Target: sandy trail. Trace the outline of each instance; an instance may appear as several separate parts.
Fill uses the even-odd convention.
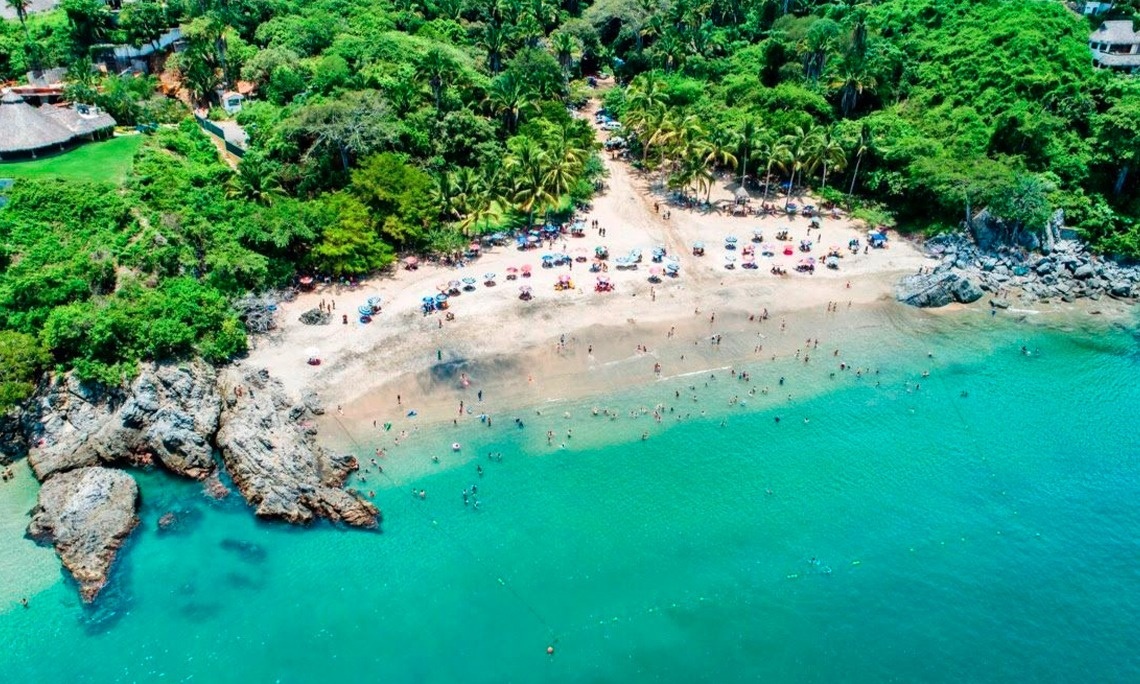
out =
[[[510,360],[584,330],[608,330],[611,338],[628,329],[634,340],[640,327],[688,323],[718,310],[769,311],[773,317],[804,309],[823,310],[829,301],[868,303],[887,298],[897,277],[931,263],[911,244],[892,235],[891,248],[844,256],[839,271],[818,268],[813,276],[793,272],[802,254],[757,257],[758,270],[726,269],[724,236],[735,235],[743,248],[758,228],[769,242],[780,227],[790,230],[795,245],[806,235],[808,220],[801,217],[737,217],[725,211],[694,211],[668,205],[658,182],[603,152],[608,187],[581,216],[589,226],[594,219],[608,232],[603,239],[591,228],[584,238],[561,237],[550,247],[520,252],[512,246],[492,248],[461,269],[428,263],[413,271],[402,268],[361,282],[354,288],[323,286],[280,306],[277,330],[253,340],[253,348],[241,366],[267,369],[296,394],[315,390],[331,408],[340,404],[353,413],[365,413],[350,407],[387,405],[396,392],[431,391],[422,380],[424,372],[481,359],[497,359],[486,365],[487,374],[523,372]],[[592,253],[599,243],[608,246],[611,257],[608,273],[616,288],[613,293],[597,293],[586,262],[544,270],[539,259],[544,252]],[[438,285],[466,277],[477,278],[476,288],[450,300],[454,321],[442,321],[441,314],[423,315],[420,310],[421,297],[436,294]],[[866,239],[866,227],[845,219],[825,218],[812,256],[823,256],[818,246],[845,245],[852,238]],[[654,285],[648,282],[651,249],[662,244],[681,263],[681,277]],[[323,302],[336,302],[333,324],[324,327],[300,324],[297,316]],[[383,311],[369,324],[359,324],[355,309],[373,295],[383,298]],[[636,270],[616,270],[612,259],[641,248],[645,259]],[[713,203],[732,202],[734,183],[721,179],[711,193]],[[534,268],[530,279],[505,280],[508,266]],[[558,275],[570,274],[576,287],[569,291],[553,291]],[[518,285],[533,286],[533,301],[519,301]],[[697,240],[706,243],[706,256],[693,257],[690,246]],[[321,366],[306,365],[310,348],[318,348]],[[790,275],[780,278],[768,272],[773,263],[785,267]],[[487,272],[496,274],[494,287],[483,285]],[[600,141],[608,136],[599,129]]]

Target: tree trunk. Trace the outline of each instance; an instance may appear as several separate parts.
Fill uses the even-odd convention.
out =
[[[746,153],[743,157],[741,176],[740,183],[741,188],[745,187],[746,172],[747,168],[748,155]]]
[[[349,165],[348,152],[346,146],[342,143],[338,143],[338,146],[343,168],[347,172],[349,169]]]
[[[826,189],[826,182],[827,168],[826,163],[823,163],[822,168],[823,168],[822,175],[822,180],[821,189]]]
[[[863,155],[861,153],[857,155],[857,161],[854,169],[848,195],[853,195],[854,190],[861,161]],[[850,212],[851,201],[849,198],[848,203],[848,209]]]
[[[1122,191],[1127,180],[1130,170],[1129,164],[1124,164],[1118,173],[1114,186],[1114,194],[1119,195]]]

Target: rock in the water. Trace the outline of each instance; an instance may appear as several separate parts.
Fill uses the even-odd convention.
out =
[[[204,483],[204,490],[207,496],[218,501],[222,500],[229,496],[230,491],[221,480],[219,476],[215,473],[206,479]]]
[[[199,479],[207,476],[216,468],[208,438],[216,429],[221,403],[216,391],[216,373],[208,364],[195,363],[186,365],[145,365],[127,392],[80,383],[71,373],[59,378],[32,410],[39,418],[31,432],[39,438],[29,454],[29,461],[39,479],[43,480],[55,473],[76,468],[135,460],[149,461],[153,456],[173,472]]]
[[[954,300],[952,290],[954,282],[958,280],[957,275],[947,272],[930,274],[915,274],[906,276],[901,279],[896,288],[896,298],[901,301],[913,306],[934,308],[948,305]]]
[[[315,443],[315,428],[299,421],[310,415],[309,409],[290,400],[279,383],[263,370],[228,379],[238,391],[227,394],[226,405],[222,412],[216,440],[226,468],[238,489],[260,517],[281,519],[295,523],[307,523],[317,516],[362,527],[376,527],[380,511],[370,503],[341,489],[348,474],[359,467],[354,457],[336,457]]]
[[[66,567],[78,583],[83,601],[91,602],[103,587],[117,551],[137,524],[138,488],[133,478],[122,471],[98,467],[86,467],[54,475],[42,485],[27,533],[39,542],[53,544]]]

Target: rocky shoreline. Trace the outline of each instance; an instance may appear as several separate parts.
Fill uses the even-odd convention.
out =
[[[302,525],[319,518],[365,528],[377,528],[381,514],[373,504],[342,488],[349,475],[360,467],[355,456],[333,454],[317,444],[313,417],[324,412],[315,394],[295,401],[267,371],[242,372],[234,367],[219,371],[201,361],[178,364],[146,364],[128,388],[106,388],[80,382],[72,373],[47,379],[19,414],[7,416],[0,427],[5,459],[26,456],[42,488],[27,534],[41,543],[51,543],[78,584],[83,601],[93,601],[106,582],[116,554],[138,522],[139,495],[136,481],[124,468],[157,466],[177,476],[203,481],[203,493],[216,499],[229,493],[218,476],[223,469],[258,516]]]
[[[939,260],[939,264],[928,271],[903,277],[896,288],[896,299],[911,305],[922,307],[941,307],[953,302],[972,303],[989,294],[992,308],[1008,308],[1015,297],[1025,303],[1046,303],[1055,300],[1069,303],[1084,298],[1095,301],[1105,297],[1132,302],[1140,295],[1140,267],[1120,264],[1112,260],[1089,253],[1083,243],[1074,239],[1055,239],[1038,245],[1038,251],[1031,251],[1024,247],[1003,245],[984,249],[972,238],[962,232],[937,236],[926,241],[923,246],[928,255]]]

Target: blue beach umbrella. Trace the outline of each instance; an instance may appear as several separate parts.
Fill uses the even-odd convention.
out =
[[[725,238],[725,242],[729,244],[733,244],[737,243],[737,238],[734,236],[730,235]]]
[[[448,299],[448,295],[442,293],[438,295],[435,298],[436,303],[442,303],[447,301]]]

